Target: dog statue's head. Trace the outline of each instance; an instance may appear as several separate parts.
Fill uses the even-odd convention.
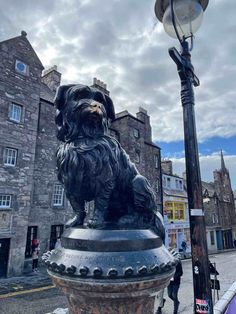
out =
[[[83,85],[66,85],[58,87],[54,102],[56,109],[57,109],[55,121],[57,125],[58,131],[57,138],[64,142],[69,142],[74,140],[80,136],[87,137],[96,137],[106,134],[109,122],[115,119],[115,115],[113,103],[110,97],[106,95],[96,88]]]

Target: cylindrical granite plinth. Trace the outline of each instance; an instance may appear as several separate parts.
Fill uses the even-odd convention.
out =
[[[99,280],[95,282],[91,279],[89,280],[66,278],[59,275],[56,275],[49,271],[54,283],[61,289],[63,293],[67,296],[69,304],[69,313],[72,314],[147,314],[154,314],[154,305],[157,292],[168,285],[169,278],[173,273],[171,270],[168,277],[166,275],[154,276],[147,278],[121,280],[117,280],[112,282],[109,280]]]
[[[70,228],[65,231],[61,239],[62,247],[44,255],[44,259],[48,267],[48,271],[54,282],[64,293],[68,297],[70,314],[153,314],[156,293],[167,286],[175,270],[176,261],[163,244],[161,239],[151,229],[137,230],[103,230],[80,228]]]

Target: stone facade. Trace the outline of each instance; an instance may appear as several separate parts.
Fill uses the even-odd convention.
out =
[[[73,215],[72,210],[57,179],[55,159],[55,153],[58,145],[54,120],[55,112],[53,101],[56,89],[60,82],[61,75],[55,66],[43,73],[43,66],[28,40],[25,31],[19,36],[0,43],[0,65],[1,69],[0,76],[0,131],[1,135],[0,140],[0,264],[5,266],[0,269],[0,276],[9,276],[20,275],[23,271],[24,265],[31,262],[31,247],[33,239],[40,239],[41,253],[54,247],[57,236],[61,234],[65,222]],[[111,134],[120,140],[121,144],[130,155],[131,160],[135,162],[139,171],[149,179],[155,191],[159,210],[161,206],[160,155],[159,147],[152,143],[150,122],[148,114],[144,109],[140,108],[136,116],[131,115],[128,111],[118,114],[110,129]],[[105,84],[95,78],[93,83],[97,87],[109,94]]]
[[[161,211],[162,209],[161,187],[161,183],[160,148],[155,144],[152,141],[150,118],[148,115],[146,110],[140,107],[138,112],[135,117],[126,110],[117,114],[115,120],[111,126],[111,134],[117,138],[120,142],[122,146],[126,151],[129,155],[131,160],[135,163],[139,171],[142,175],[146,176],[149,181],[150,182],[155,193],[158,210]]]
[[[207,237],[209,251],[210,250],[233,248],[233,241],[236,237],[236,215],[235,208],[234,197],[231,185],[229,172],[226,168],[222,152],[221,155],[221,167],[219,170],[215,170],[213,174],[214,178],[214,182],[210,183],[202,182],[203,192],[203,198],[205,213],[205,217],[207,232]]]

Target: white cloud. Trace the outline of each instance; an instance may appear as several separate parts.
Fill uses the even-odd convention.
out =
[[[113,0],[90,0],[61,0],[53,1],[43,0],[38,2],[29,0],[20,1],[16,0],[8,1],[0,0],[1,12],[0,40],[17,36],[23,28],[28,32],[28,37],[45,66],[58,65],[64,83],[75,82],[87,84],[91,84],[94,76],[104,81],[107,85],[115,104],[117,112],[126,108],[134,114],[140,105],[146,107],[151,116],[154,140],[159,141],[175,141],[183,139],[182,108],[179,95],[180,91],[179,80],[175,65],[168,55],[168,48],[174,45],[178,47],[177,41],[168,37],[163,30],[162,24],[157,21],[153,9],[155,0],[138,1],[134,0],[119,1]],[[210,1],[204,17],[203,23],[196,36],[192,58],[196,73],[200,78],[201,86],[195,89],[196,103],[195,107],[198,136],[199,142],[214,136],[228,137],[236,134],[236,108],[235,104],[236,94],[236,67],[235,60],[236,42],[233,36],[236,31],[236,25],[235,14],[236,4],[234,0],[228,0],[227,5],[222,1]]]

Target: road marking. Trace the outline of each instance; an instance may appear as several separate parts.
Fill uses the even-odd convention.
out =
[[[0,295],[0,299],[2,299],[15,296],[20,295],[32,293],[52,289],[56,287],[53,285],[49,285],[51,286],[46,286],[38,288],[36,288],[28,290],[13,292],[5,294]]]

